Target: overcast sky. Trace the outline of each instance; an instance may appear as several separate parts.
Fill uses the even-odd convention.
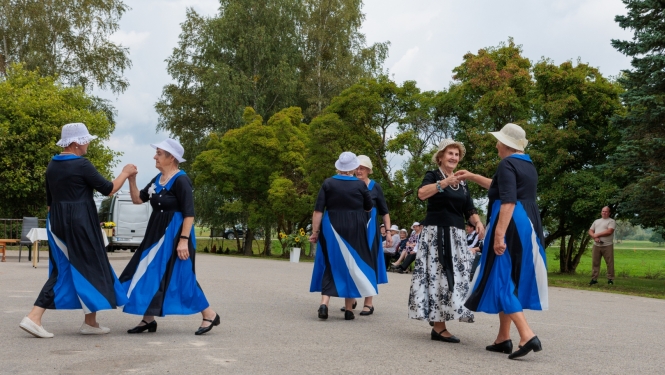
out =
[[[546,56],[558,64],[568,60],[580,60],[598,68],[605,76],[615,76],[623,69],[629,68],[630,60],[611,47],[610,39],[630,39],[632,34],[619,28],[614,21],[615,14],[626,14],[621,0],[466,0],[366,0],[363,10],[367,17],[362,28],[368,43],[390,41],[391,45],[385,66],[395,81],[416,80],[421,90],[440,90],[447,87],[452,78],[452,69],[460,64],[465,53],[496,45],[512,36],[516,43],[523,46],[523,54],[535,62]],[[218,0],[124,0],[132,9],[123,16],[120,31],[113,36],[113,40],[129,47],[133,67],[125,73],[131,85],[126,92],[117,96],[106,92],[94,93],[111,100],[118,112],[116,129],[108,143],[111,148],[124,153],[115,169],[117,175],[125,163],[135,163],[139,169],[138,183],[141,188],[157,173],[152,158],[154,151],[149,145],[165,139],[168,135],[156,132],[157,116],[153,106],[160,96],[163,86],[172,80],[167,73],[165,60],[176,45],[187,7],[191,7],[201,14],[212,15],[218,11]],[[399,164],[399,159],[394,159],[393,164]]]

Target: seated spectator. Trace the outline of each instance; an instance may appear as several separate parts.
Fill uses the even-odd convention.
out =
[[[470,280],[473,280],[474,275],[480,261],[482,250],[483,245],[483,241],[479,239],[474,227],[470,222],[466,222],[467,244],[470,250],[475,256],[472,266],[470,276]]]
[[[389,232],[385,233],[392,236],[392,246],[388,247],[384,240],[383,245],[383,250],[384,254],[385,264],[390,264],[392,260],[398,257],[397,253],[397,249],[400,243],[399,229],[397,225],[392,225]]]
[[[396,272],[401,273],[405,272],[410,266],[413,261],[415,260],[418,246],[418,242],[420,234],[422,230],[422,225],[418,222],[414,222],[412,226],[413,231],[407,241],[405,251],[403,251],[398,260],[393,265]]]
[[[399,234],[400,242],[397,248],[397,253],[396,253],[399,257],[403,253],[406,248],[406,247],[408,240],[408,234],[407,230],[403,228],[404,229],[400,229]]]
[[[380,226],[381,240],[384,242],[386,238],[386,231],[385,224],[381,224]]]

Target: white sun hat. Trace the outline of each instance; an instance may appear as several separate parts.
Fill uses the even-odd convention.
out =
[[[168,137],[167,139],[157,144],[151,144],[150,146],[156,149],[161,149],[168,152],[177,159],[179,163],[185,162],[187,160],[183,158],[184,150],[181,144],[177,141]]]
[[[455,141],[452,139],[443,139],[439,144],[437,152],[432,156],[432,162],[437,165],[437,158],[440,152],[444,151],[447,147],[454,145],[458,148],[459,148],[460,154],[459,160],[461,161],[464,158],[466,151],[464,144],[460,142]]]
[[[348,152],[342,152],[339,157],[335,164],[336,169],[342,172],[348,172],[357,169],[359,165],[359,161],[355,154],[347,151]]]
[[[399,231],[399,227],[396,225],[392,225],[390,229],[392,231]]]
[[[97,136],[91,135],[88,130],[85,124],[81,123],[71,123],[63,126],[61,133],[61,139],[55,144],[61,147],[66,147],[75,142],[80,145],[84,145],[97,138]]]
[[[359,165],[367,168],[371,171],[369,172],[371,175],[373,168],[373,166],[371,160],[368,156],[364,155],[359,155],[357,157],[359,161]]]
[[[418,222],[414,222],[411,227],[411,229],[414,229],[415,227],[420,225],[420,223]]]
[[[509,147],[519,151],[524,151],[524,149],[527,145],[528,141],[526,138],[526,133],[519,125],[511,123],[507,123],[499,132],[491,132],[492,135],[497,138],[500,142]]]

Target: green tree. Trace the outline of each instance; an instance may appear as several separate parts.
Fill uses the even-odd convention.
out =
[[[619,243],[624,240],[629,239],[627,238],[636,234],[636,227],[631,224],[630,221],[624,220],[616,220],[616,226],[614,234],[616,238]]]
[[[659,247],[660,246],[665,242],[664,236],[664,232],[663,228],[658,228],[654,229],[652,234],[650,238],[649,239],[650,242],[657,243]]]
[[[0,186],[0,217],[45,216],[46,210],[45,181],[44,177],[47,165],[54,154],[62,150],[55,144],[60,136],[61,126],[73,122],[84,122],[92,134],[97,135],[100,141],[94,141],[89,148],[87,157],[103,175],[110,178],[117,154],[99,142],[108,139],[115,126],[104,111],[99,108],[95,100],[84,92],[80,87],[68,88],[59,83],[52,77],[42,77],[36,72],[27,71],[22,65],[11,65],[4,77],[0,78],[0,126],[0,132],[4,133],[0,140],[0,178],[3,182]]]
[[[118,30],[120,17],[129,9],[121,0],[88,0],[84,2],[72,0],[0,0],[0,75],[5,73],[10,63],[23,63],[27,70],[39,70],[44,76],[56,76],[64,83],[70,85],[79,85],[90,91],[95,85],[103,89],[110,88],[114,93],[123,92],[129,84],[121,74],[131,66],[128,49],[110,41],[108,37]]]
[[[265,125],[262,119],[252,108],[247,108],[243,116],[245,125],[237,129],[230,130],[220,137],[213,133],[206,149],[196,158],[193,168],[197,172],[196,185],[215,185],[223,198],[222,211],[234,214],[246,214],[247,231],[244,251],[245,255],[252,255],[251,240],[256,229],[262,227],[268,229],[264,235],[269,238],[271,224],[277,222],[280,230],[291,232],[288,227],[297,222],[304,223],[311,212],[312,199],[309,195],[304,172],[307,130],[307,125],[302,123],[302,113],[299,108],[291,107],[274,114]],[[269,256],[269,247],[265,253]]]
[[[629,13],[615,17],[620,27],[634,31],[634,37],[631,41],[612,40],[612,46],[625,55],[632,57],[631,70],[624,70],[619,80],[626,90],[621,97],[628,110],[625,116],[616,117],[616,126],[622,130],[622,142],[614,158],[615,173],[622,177],[626,186],[620,208],[622,213],[631,214],[634,222],[649,226],[665,226],[665,166],[665,125],[665,76],[662,72],[665,68],[665,30],[662,25],[665,3],[657,0],[623,0]]]
[[[368,78],[382,73],[382,65],[387,55],[389,42],[366,46],[365,36],[359,31],[365,16],[361,11],[362,0],[303,0],[302,18],[299,22],[299,48],[302,54],[300,82],[306,116],[311,119],[322,112],[332,98],[362,78]]]

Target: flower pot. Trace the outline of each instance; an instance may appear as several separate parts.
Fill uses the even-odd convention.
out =
[[[298,263],[299,261],[300,254],[301,248],[295,248],[295,247],[291,249],[290,256],[290,262]]]
[[[104,228],[103,230],[105,233],[107,237],[112,237],[113,235],[113,229],[111,228]]]

